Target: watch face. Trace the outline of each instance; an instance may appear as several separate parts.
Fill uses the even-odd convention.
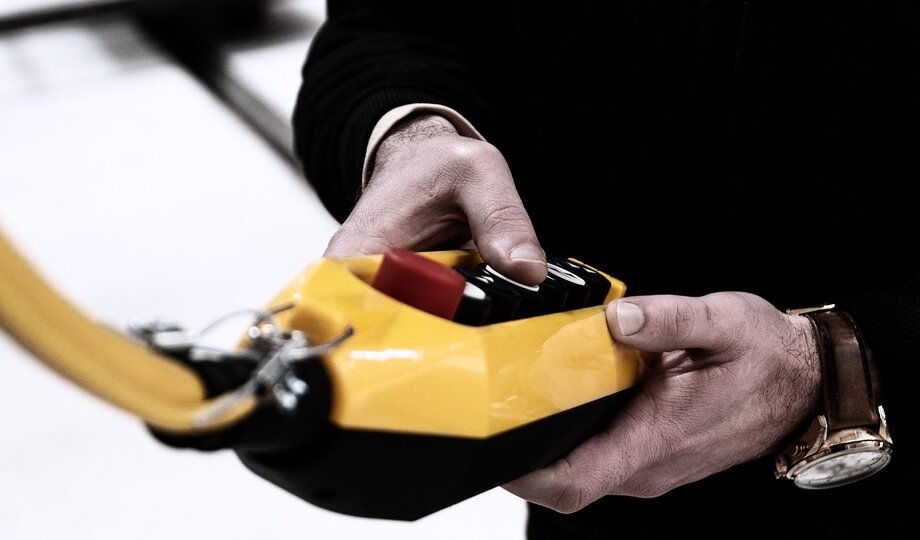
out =
[[[891,456],[888,447],[880,448],[876,446],[869,448],[854,448],[834,453],[817,459],[809,464],[797,474],[794,480],[799,487],[809,489],[818,489],[834,487],[857,481],[878,472],[888,464]]]

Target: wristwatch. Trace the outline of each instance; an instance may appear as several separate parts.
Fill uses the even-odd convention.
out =
[[[822,489],[845,485],[865,478],[883,469],[891,460],[892,444],[883,407],[876,402],[877,388],[872,355],[856,325],[848,314],[834,310],[834,304],[819,307],[790,310],[786,313],[808,317],[813,325],[822,367],[823,385],[823,411],[812,422],[806,431],[787,446],[775,459],[776,477],[790,479],[801,489]]]

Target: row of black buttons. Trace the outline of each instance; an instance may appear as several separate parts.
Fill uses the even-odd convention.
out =
[[[603,303],[610,289],[610,283],[603,275],[571,259],[553,257],[548,260],[548,276],[543,283],[533,286],[522,284],[504,276],[488,265],[482,264],[474,268],[455,268],[467,279],[466,288],[453,319],[459,323],[477,326],[578,309]]]

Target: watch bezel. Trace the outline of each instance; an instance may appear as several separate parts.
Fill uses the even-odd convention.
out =
[[[886,415],[882,406],[878,406],[879,424],[875,426],[863,426],[838,430],[830,432],[824,414],[819,415],[802,437],[790,445],[788,449],[777,460],[777,476],[792,480],[796,486],[805,489],[824,489],[848,484],[865,478],[883,469],[890,461],[890,457],[884,463],[865,474],[848,477],[838,482],[832,482],[819,486],[804,485],[797,479],[802,472],[833,457],[846,455],[862,451],[873,450],[890,456],[892,452],[892,441],[888,432]]]
[[[860,481],[881,471],[890,463],[891,447],[887,442],[880,440],[864,440],[830,447],[804,459],[789,471],[789,477],[799,489],[818,490],[837,487]],[[839,459],[857,453],[871,453],[886,457],[883,462],[875,461],[872,465],[845,477],[832,478],[821,484],[808,483],[802,479],[805,473],[815,467],[826,463],[831,460]]]

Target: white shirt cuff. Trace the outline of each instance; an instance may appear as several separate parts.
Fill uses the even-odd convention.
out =
[[[370,136],[366,150],[362,172],[362,192],[365,188],[369,178],[369,168],[373,161],[378,147],[386,135],[398,122],[411,115],[418,112],[423,112],[436,114],[448,120],[461,136],[482,140],[486,139],[465,118],[452,108],[436,104],[418,103],[399,106],[389,111],[378,120]]]

